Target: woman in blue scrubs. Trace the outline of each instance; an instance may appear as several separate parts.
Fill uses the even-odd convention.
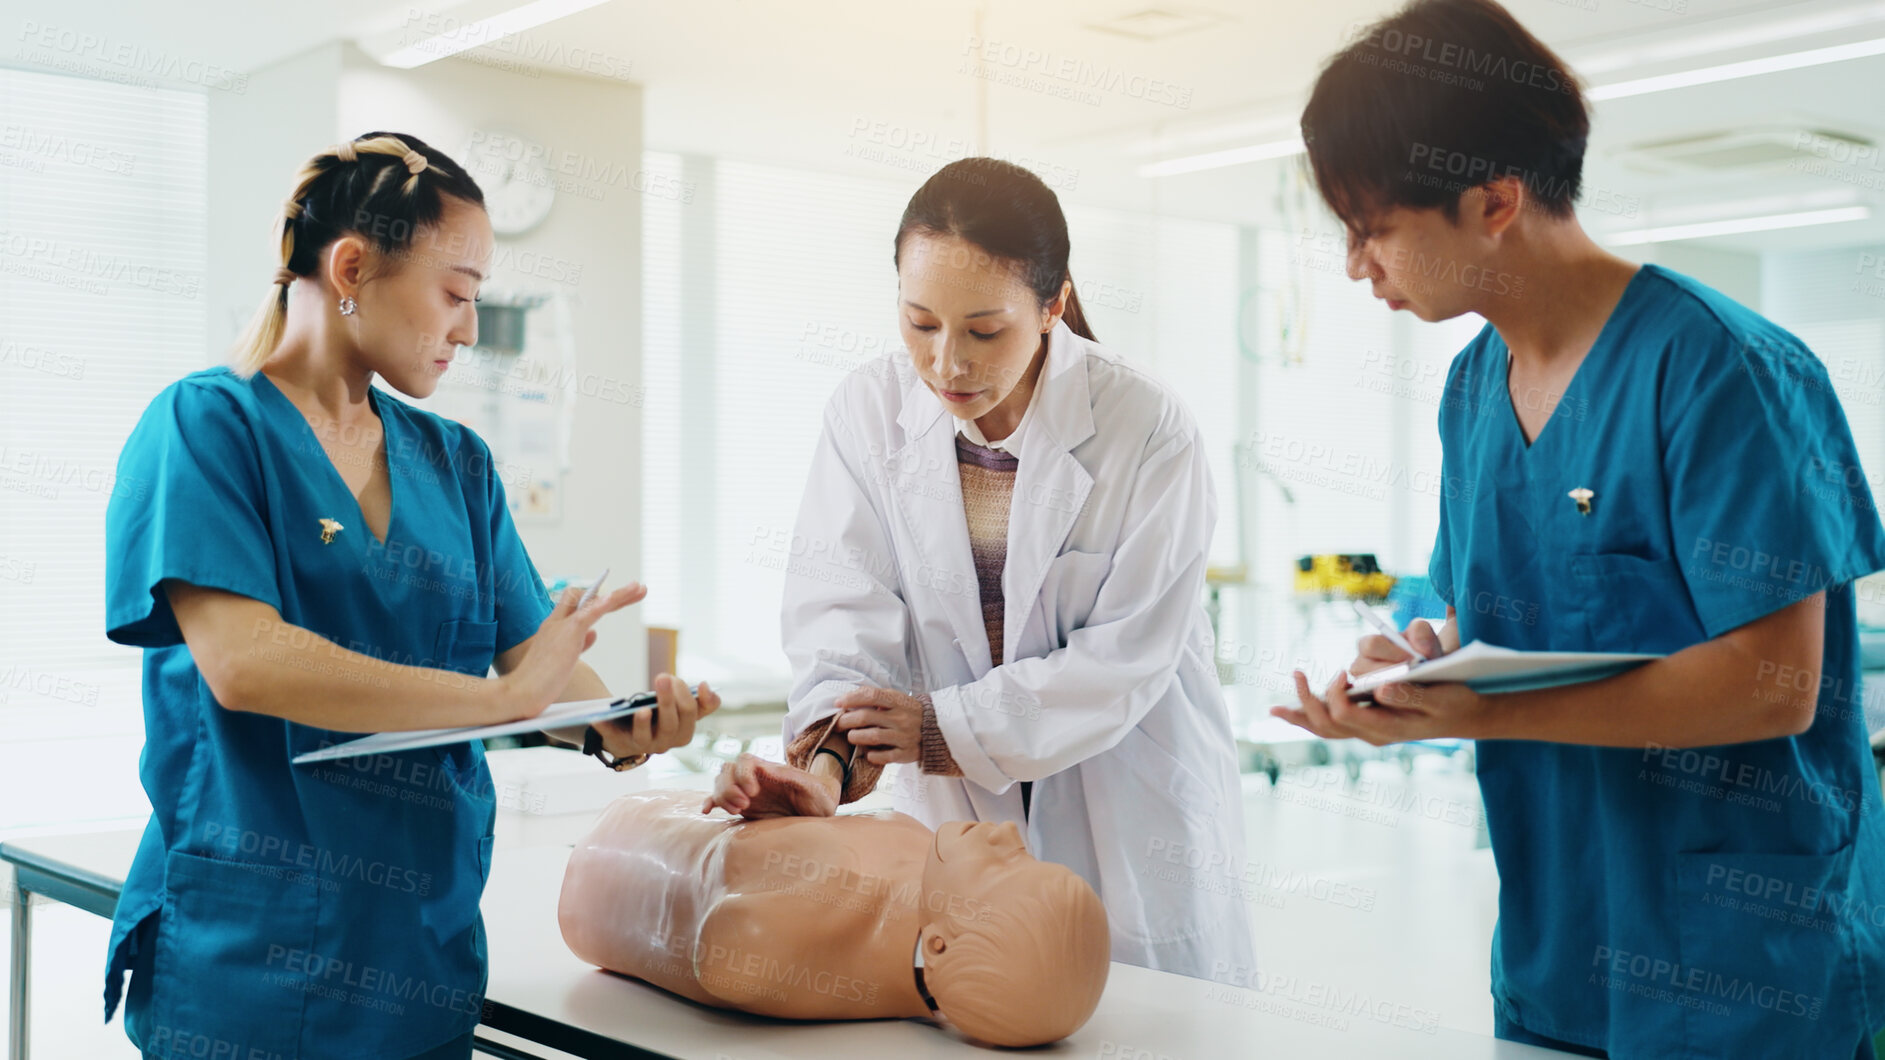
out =
[[[1342,674],[1318,697],[1298,673],[1299,704],[1275,712],[1322,736],[1382,743],[1437,737],[1472,737],[1501,888],[1491,972],[1498,1035],[1582,1054],[1618,1057],[1872,1057],[1871,1033],[1885,1024],[1885,819],[1863,732],[1853,581],[1885,566],[1885,534],[1825,367],[1793,335],[1696,281],[1653,265],[1638,267],[1597,247],[1573,216],[1589,119],[1576,83],[1562,62],[1491,0],[1420,0],[1360,36],[1323,71],[1301,121],[1316,182],[1350,233],[1349,273],[1390,304],[1431,322],[1477,311],[1489,323],[1452,363],[1439,415],[1444,480],[1431,580],[1450,608],[1440,631],[1417,621],[1407,636],[1428,655],[1477,640],[1517,649],[1667,653],[1664,658],[1600,682],[1490,696],[1456,684],[1387,685],[1371,707],[1351,700]],[[1405,658],[1382,637],[1365,638],[1351,672],[1366,672]]]
[[[451,158],[410,137],[374,132],[311,159],[283,207],[280,270],[232,365],[192,373],[155,397],[124,447],[107,516],[108,636],[144,650],[146,745],[139,770],[154,809],[113,918],[105,996],[108,1021],[127,971],[126,1030],[146,1056],[259,1058],[466,1057],[482,1006],[487,960],[478,904],[490,866],[496,790],[478,744],[291,766],[291,757],[365,733],[497,722],[534,716],[552,702],[610,694],[579,654],[594,641],[593,623],[645,595],[633,584],[579,607],[575,589],[552,602],[509,517],[499,467],[474,431],[404,403],[371,383],[375,375],[414,398],[431,394],[459,346],[476,343],[475,299],[491,258],[493,238],[478,186]],[[598,756],[620,768],[685,742],[718,697],[661,675],[656,714],[592,734]]]

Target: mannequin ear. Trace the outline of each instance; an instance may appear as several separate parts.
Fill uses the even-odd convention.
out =
[[[938,926],[931,924],[923,929],[919,936],[919,944],[923,952],[926,965],[931,958],[943,954],[947,949],[948,942]]]
[[[926,1000],[934,1017],[948,1023],[953,1023],[942,1009],[942,999],[936,995],[940,986],[945,993],[949,988],[943,983],[948,979],[944,968],[938,967],[938,960],[942,959],[948,948],[948,941],[938,924],[933,922],[924,926],[919,934],[917,946],[917,956],[922,966],[917,972],[919,984],[926,988]]]

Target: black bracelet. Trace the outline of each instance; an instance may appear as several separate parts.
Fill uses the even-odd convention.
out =
[[[602,748],[602,737],[599,731],[592,725],[585,728],[582,749],[583,754],[595,757],[610,769],[621,772],[635,768],[643,764],[652,756],[648,753],[621,757],[614,756]]]
[[[848,760],[833,749],[826,747],[820,747],[814,752],[813,761],[819,754],[829,754],[839,761],[841,770],[841,794],[843,789],[848,789],[850,782],[850,764]]]

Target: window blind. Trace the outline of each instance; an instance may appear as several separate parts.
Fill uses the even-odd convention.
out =
[[[205,347],[206,99],[198,92],[147,88],[17,69],[0,69],[0,646],[0,742],[85,731],[141,731],[136,650],[114,646],[104,636],[104,511],[112,490],[138,484],[113,482],[118,452],[150,398],[175,379],[214,361]],[[94,708],[76,722],[73,707]]]

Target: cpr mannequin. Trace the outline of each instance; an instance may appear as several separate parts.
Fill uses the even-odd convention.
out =
[[[1031,858],[1013,824],[951,822],[934,833],[910,816],[892,812],[748,820],[702,814],[698,792],[653,791],[627,795],[613,802],[571,855],[558,904],[564,941],[577,956],[703,1004],[792,1019],[940,1018],[973,1039],[999,1046],[1030,1046],[1059,1040],[1080,1027],[1096,1007],[1108,970],[1110,946],[1105,910],[1089,884],[1065,867]]]

